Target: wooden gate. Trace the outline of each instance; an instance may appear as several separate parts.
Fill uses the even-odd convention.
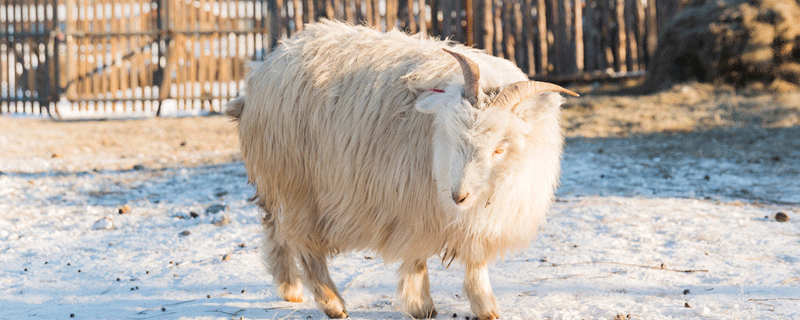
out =
[[[658,30],[677,9],[677,0],[1,0],[0,5],[0,113],[48,113],[57,117],[124,116],[216,112],[242,89],[246,60],[261,60],[280,38],[302,30],[303,24],[323,18],[339,19],[383,30],[397,28],[413,33],[420,32],[433,36],[448,37],[513,61],[533,78],[554,81],[589,80],[643,75],[655,46]]]
[[[194,113],[202,111],[218,112],[227,100],[236,96],[241,87],[244,74],[244,60],[260,58],[264,48],[259,41],[263,34],[261,8],[263,3],[255,1],[208,1],[162,0],[157,2],[145,0],[66,0],[67,10],[65,29],[66,40],[62,47],[67,58],[61,60],[67,73],[62,79],[61,87],[68,103],[59,104],[59,114],[64,115],[65,111],[83,113],[121,113],[155,114],[183,112]]]

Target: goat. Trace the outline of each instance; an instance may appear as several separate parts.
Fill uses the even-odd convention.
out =
[[[237,121],[242,152],[250,183],[256,186],[256,202],[264,211],[264,256],[280,296],[288,301],[303,302],[302,283],[310,288],[319,307],[330,318],[347,318],[344,302],[328,273],[327,258],[346,250],[376,251],[386,262],[400,261],[398,293],[404,311],[418,319],[437,315],[430,293],[427,260],[436,254],[449,263],[455,260],[466,265],[464,286],[473,314],[482,319],[498,319],[498,306],[489,284],[487,262],[528,246],[549,209],[558,180],[563,142],[559,108],[564,100],[558,93],[576,94],[554,84],[532,81],[510,62],[452,42],[409,35],[394,30],[386,33],[333,21],[321,21],[285,40],[247,75],[245,94],[229,104],[226,112]]]

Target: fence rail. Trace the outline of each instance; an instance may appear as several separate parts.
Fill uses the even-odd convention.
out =
[[[71,115],[186,112],[217,111],[242,88],[246,60],[262,60],[279,39],[301,31],[304,24],[323,18],[339,19],[383,30],[398,28],[411,33],[423,32],[431,36],[448,37],[513,61],[533,78],[561,80],[588,80],[643,75],[655,47],[659,27],[678,9],[676,0],[301,0],[3,0],[0,4],[0,113],[48,113],[59,118]]]

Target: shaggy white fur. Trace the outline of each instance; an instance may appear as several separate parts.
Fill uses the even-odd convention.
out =
[[[564,98],[553,92],[538,93],[506,108],[488,107],[493,97],[510,84],[529,79],[510,62],[451,42],[412,36],[396,31],[385,33],[332,21],[324,21],[306,26],[305,30],[284,41],[262,63],[253,65],[247,79],[246,95],[228,105],[228,113],[239,121],[240,143],[250,181],[257,187],[257,203],[265,210],[265,258],[281,295],[289,301],[302,301],[301,275],[323,311],[331,318],[347,317],[344,303],[327,272],[326,257],[348,250],[374,250],[386,261],[402,260],[398,292],[405,311],[416,318],[433,317],[436,313],[430,294],[426,260],[440,254],[442,259],[466,264],[465,288],[474,314],[482,319],[494,319],[499,313],[488,279],[487,263],[509,251],[525,248],[535,235],[550,206],[558,179],[563,140],[559,119],[559,107]],[[459,53],[479,66],[480,73],[478,101],[474,106],[464,99],[465,80],[458,62],[444,48]]]

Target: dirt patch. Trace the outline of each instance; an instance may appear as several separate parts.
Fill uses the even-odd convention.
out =
[[[751,86],[756,89],[765,89],[777,92],[795,91],[800,83],[800,6],[797,1],[774,0],[713,0],[709,1],[696,1],[674,17],[661,34],[645,87],[649,90],[660,90],[674,83],[695,80],[717,84],[724,83],[742,87]]]
[[[574,88],[583,94],[580,98],[568,98],[563,108],[563,123],[569,144],[586,143],[585,147],[645,157],[691,156],[696,157],[721,157],[748,162],[783,160],[800,157],[800,93],[772,93],[738,92],[732,87],[695,84],[677,85],[668,90],[649,95],[620,95],[587,88]],[[235,123],[223,116],[96,121],[59,122],[38,118],[0,116],[0,171],[19,172],[118,170],[136,170],[183,166],[194,166],[223,163],[241,159]]]
[[[190,166],[228,162],[239,158],[239,149],[235,124],[225,117],[219,116],[208,117],[158,118],[127,120],[85,121],[57,122],[44,118],[10,117],[0,117],[0,146],[3,151],[0,155],[0,171],[38,172],[51,170],[58,171],[118,170]]]

